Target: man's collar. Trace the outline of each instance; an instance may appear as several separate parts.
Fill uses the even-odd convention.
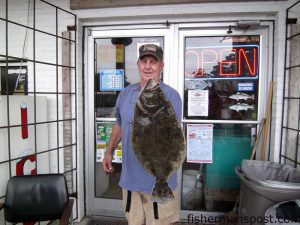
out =
[[[135,84],[134,85],[134,90],[137,91],[141,89],[140,84],[141,83],[137,83]]]

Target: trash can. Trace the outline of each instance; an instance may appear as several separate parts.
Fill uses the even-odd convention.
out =
[[[267,209],[277,203],[294,199],[300,199],[300,170],[287,165],[266,161],[244,160],[243,159],[241,168],[237,166],[235,170],[241,181],[240,197],[238,213],[239,219],[239,224],[245,224],[260,225],[266,223],[264,216]]]
[[[266,223],[266,225],[286,225],[290,224],[295,225],[300,225],[300,199],[296,199],[289,201],[281,202],[267,209],[265,213]]]

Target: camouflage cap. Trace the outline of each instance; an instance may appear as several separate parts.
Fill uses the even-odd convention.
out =
[[[140,45],[139,52],[139,59],[146,55],[150,55],[155,57],[156,58],[161,61],[163,61],[163,52],[162,48],[154,44],[146,44],[141,46]]]

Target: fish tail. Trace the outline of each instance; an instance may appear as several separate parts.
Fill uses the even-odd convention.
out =
[[[163,204],[175,199],[172,189],[169,186],[167,182],[157,182],[156,181],[155,186],[152,192],[151,200],[154,202],[163,203]]]

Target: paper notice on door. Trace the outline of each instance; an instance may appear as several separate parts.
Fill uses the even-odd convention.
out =
[[[208,116],[208,107],[209,103],[208,94],[209,94],[208,90],[189,90],[188,93],[188,116]]]
[[[187,124],[187,162],[198,163],[212,163],[213,161],[212,154],[213,132],[213,124]]]

